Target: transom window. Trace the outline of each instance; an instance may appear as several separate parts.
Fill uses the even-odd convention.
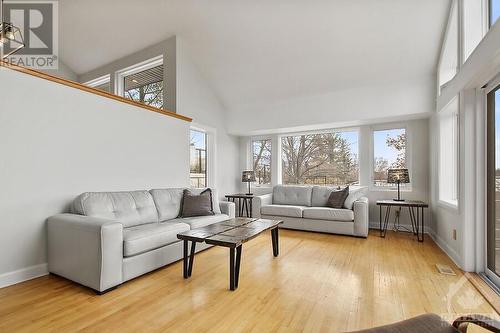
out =
[[[281,141],[282,173],[282,184],[307,184],[330,185],[338,185],[359,184],[358,141],[358,131],[346,131],[344,132],[335,132],[316,134],[308,134],[282,137]]]
[[[138,102],[158,108],[163,108],[163,91],[164,87],[163,76],[163,64],[155,67],[132,74],[123,77],[124,97],[125,97]]]
[[[407,154],[406,150],[407,146],[407,136],[405,128],[395,128],[397,129],[379,130],[373,131],[373,139],[374,145],[373,149],[374,155],[373,185],[380,187],[392,187],[396,185],[387,183],[388,169],[401,168],[408,168],[407,163]],[[405,186],[408,184],[401,184],[401,186]]]
[[[266,184],[271,184],[271,139],[265,139],[263,140],[256,140],[252,141],[253,168],[256,176],[256,183],[261,185]]]

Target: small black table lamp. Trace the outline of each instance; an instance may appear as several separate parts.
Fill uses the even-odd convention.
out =
[[[256,180],[254,171],[243,171],[242,176],[242,182],[247,182],[248,184],[248,191],[247,195],[252,195],[251,190],[251,182],[255,182]]]
[[[398,190],[398,198],[393,200],[396,201],[406,201],[403,199],[401,199],[400,190],[400,184],[403,184],[410,183],[410,181],[408,169],[404,168],[400,168],[398,169],[389,169],[388,172],[388,176],[387,183],[392,184],[397,184]]]

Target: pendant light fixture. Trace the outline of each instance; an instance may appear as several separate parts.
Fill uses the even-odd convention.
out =
[[[1,51],[0,53],[2,60],[5,59],[25,46],[23,37],[20,29],[11,23],[5,22],[4,17],[4,6],[3,0],[0,0],[0,9],[1,13],[0,18],[0,47]],[[14,43],[14,47],[5,54],[5,49]]]

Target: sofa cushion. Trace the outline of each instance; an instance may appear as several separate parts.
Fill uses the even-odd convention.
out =
[[[183,192],[183,196],[181,206],[181,211],[179,217],[186,217],[209,216],[214,215],[213,208],[212,193],[209,188],[196,195],[192,194],[190,190],[186,189]]]
[[[297,217],[301,218],[303,216],[302,213],[305,208],[308,208],[305,206],[281,205],[275,204],[271,204],[273,205],[266,205],[261,207],[261,214],[264,215],[280,216],[293,217]]]
[[[215,214],[217,215],[205,216],[189,217],[183,218],[179,218],[172,221],[188,224],[190,227],[190,229],[194,229],[199,228],[216,223],[228,220],[231,218],[228,215],[224,214]]]
[[[350,186],[349,189],[349,194],[344,203],[344,208],[352,210],[354,202],[368,194],[368,187],[364,186],[365,187],[357,186]]]
[[[169,188],[165,189],[157,189],[149,190],[154,200],[158,213],[160,221],[165,221],[170,220],[175,218],[179,215],[180,209],[183,193],[183,188]]]
[[[77,214],[95,217],[115,220],[121,223],[126,227],[156,222],[158,222],[158,215],[156,207],[151,194],[147,191],[132,191],[128,192],[87,192],[80,195],[73,201],[72,211]]]
[[[124,257],[129,257],[168,245],[179,241],[176,234],[186,231],[190,229],[189,225],[183,223],[169,222],[163,222],[161,223],[155,223],[147,224],[126,228],[123,231],[123,245]]]
[[[273,204],[280,205],[310,206],[311,205],[312,186],[298,186],[282,185],[278,185],[273,187]]]
[[[215,214],[221,214],[218,195],[217,190],[213,188],[210,188],[212,193],[213,206],[213,210]],[[201,193],[207,189],[208,188],[191,188],[193,189],[188,189],[190,190],[192,194],[197,195],[201,194]]]
[[[307,208],[304,208],[303,213],[303,218],[323,220],[338,221],[349,221],[349,222],[354,220],[354,213],[352,210],[344,209],[340,209],[325,207],[311,207]]]
[[[331,208],[342,209],[345,202],[349,194],[349,186],[348,186],[344,188],[344,189],[332,191],[329,196],[328,201],[326,206]]]
[[[313,186],[312,191],[312,195],[311,206],[314,207],[326,207],[330,194],[334,191],[338,191],[339,190],[338,186]]]

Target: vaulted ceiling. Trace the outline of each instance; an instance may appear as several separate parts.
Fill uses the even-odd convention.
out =
[[[60,0],[60,55],[62,60],[79,75],[174,35],[180,36],[185,42],[195,63],[228,109],[246,104],[267,101],[272,102],[289,98],[387,82],[391,83],[434,75],[450,1],[446,0],[315,0],[210,0],[153,0],[143,1],[121,0]]]

